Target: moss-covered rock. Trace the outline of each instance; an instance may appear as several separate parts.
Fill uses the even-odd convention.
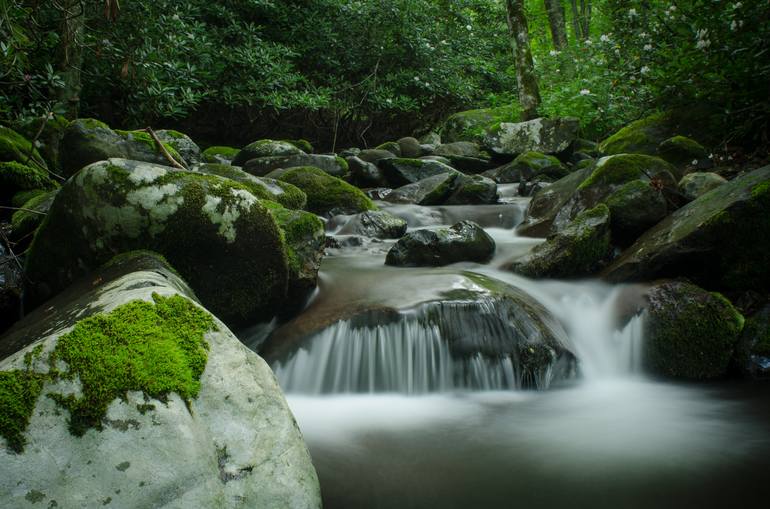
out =
[[[610,236],[610,210],[606,205],[601,204],[596,207],[579,214],[568,226],[558,233],[549,237],[544,243],[538,245],[525,257],[512,263],[508,268],[512,271],[529,277],[570,278],[590,276],[600,269],[607,261],[611,253]]]
[[[47,165],[37,149],[33,147],[31,141],[12,129],[4,126],[0,126],[0,162],[16,162],[33,168],[45,172],[47,171]]]
[[[471,221],[462,221],[450,227],[436,230],[417,230],[408,233],[397,242],[388,252],[385,261],[386,265],[405,266],[441,266],[464,261],[485,262],[491,258],[495,250],[495,242],[479,225]]]
[[[410,203],[422,205],[438,205],[445,202],[455,188],[455,184],[458,179],[464,176],[458,172],[454,171],[453,172],[441,173],[398,188],[389,193],[385,198],[388,202],[395,203]]]
[[[439,145],[435,149],[433,155],[447,157],[454,156],[484,159],[489,159],[488,154],[484,153],[478,143],[467,141],[458,141]]]
[[[236,166],[243,166],[248,161],[252,159],[266,157],[283,157],[295,155],[304,154],[304,152],[292,143],[284,141],[278,141],[267,139],[263,139],[254,142],[242,148],[231,162]]]
[[[272,156],[260,157],[248,160],[243,166],[243,170],[256,176],[264,176],[276,169],[281,169],[297,167],[310,166],[320,169],[330,175],[341,178],[347,176],[349,169],[346,161],[339,157],[332,155],[306,154],[300,154],[285,156]]]
[[[499,197],[497,189],[497,185],[492,179],[479,175],[459,175],[455,180],[453,184],[451,193],[447,199],[442,203],[446,205],[473,205],[492,204],[497,203]]]
[[[117,253],[139,249],[150,249],[163,254],[189,282],[203,302],[220,317],[229,323],[242,324],[270,318],[285,299],[288,271],[284,243],[279,229],[270,213],[248,189],[234,181],[214,176],[176,170],[163,166],[120,159],[111,159],[90,165],[62,187],[32,244],[26,267],[30,279],[35,282],[28,291],[31,302],[38,303],[63,289],[77,277],[104,263]]]
[[[449,143],[459,141],[468,141],[481,142],[490,130],[502,123],[507,122],[515,123],[521,121],[521,109],[516,103],[511,105],[494,108],[471,110],[456,113],[449,117],[440,128],[440,137],[437,142]]]
[[[578,190],[623,185],[633,180],[640,179],[652,180],[653,178],[666,179],[666,183],[670,183],[669,175],[674,176],[677,172],[673,166],[659,158],[640,154],[621,154],[613,156],[603,157],[596,164],[591,174],[579,185]]]
[[[45,118],[27,118],[13,125],[14,129],[29,140],[33,140],[37,135],[36,147],[45,161],[48,168],[57,173],[61,167],[59,159],[59,146],[65,130],[69,122],[66,118],[60,115],[52,115]]]
[[[683,168],[687,166],[701,167],[703,164],[711,166],[707,151],[700,143],[687,137],[678,135],[667,139],[660,143],[658,147],[658,154],[661,158],[674,165]]]
[[[202,151],[202,162],[214,164],[230,164],[240,151],[240,149],[226,146],[212,146]]]
[[[12,217],[11,224],[11,239],[20,244],[24,238],[31,240],[31,235],[42,223],[54,200],[58,190],[54,190],[46,193],[36,195],[22,205],[19,210],[15,211]],[[28,244],[24,241],[23,245]]]
[[[297,148],[306,153],[311,154],[315,151],[313,146],[308,140],[302,139],[292,139],[288,140],[280,140],[293,145]]]
[[[736,344],[744,324],[744,319],[728,300],[719,294],[709,292],[690,283],[674,281],[665,281],[654,285],[648,290],[645,326],[645,338],[643,360],[647,369],[654,373],[673,378],[702,380],[719,377],[726,374]]]
[[[298,188],[288,183],[264,177],[257,177],[245,172],[238,167],[222,164],[205,163],[196,167],[196,171],[207,174],[215,175],[233,180],[244,186],[259,199],[273,201],[289,209],[303,209],[307,203],[307,196]]]
[[[397,140],[397,142],[400,148],[400,156],[407,158],[416,158],[424,155],[419,141],[413,137],[405,137]]]
[[[351,156],[346,159],[350,170],[350,182],[355,185],[361,188],[366,188],[387,187],[388,183],[384,175],[383,170],[379,168],[374,164],[363,160],[355,156]]]
[[[709,288],[757,289],[763,291],[770,287],[770,165],[737,178],[710,191],[671,214],[644,234],[604,271],[603,276],[610,281],[643,281],[663,277],[686,276]]]
[[[559,118],[551,119],[539,118],[530,121],[514,123],[502,123],[492,129],[484,138],[483,145],[488,148],[491,153],[506,156],[514,156],[531,151],[549,154],[559,154],[569,149],[577,137],[577,133],[579,129],[579,120],[574,118]]]
[[[332,176],[317,167],[297,167],[275,171],[267,176],[293,185],[302,190],[307,196],[307,210],[319,215],[331,215],[343,213],[355,213],[376,209],[374,203],[359,189],[338,178]]]
[[[187,135],[178,131],[172,130],[157,130],[156,134],[160,140],[174,148],[187,164],[191,166],[200,163],[202,157],[200,147]]]
[[[381,150],[390,152],[396,157],[402,157],[401,149],[400,145],[396,142],[390,142],[386,142],[376,147],[375,146],[375,150]]]
[[[114,131],[105,124],[97,120],[84,118],[72,121],[65,130],[60,146],[60,157],[63,175],[69,177],[84,167],[92,163],[112,158],[121,158],[158,164],[169,165],[169,161],[162,154],[149,134],[143,131]],[[179,162],[184,162],[179,153],[168,143],[163,143],[164,148]]]
[[[547,237],[552,230],[553,222],[559,212],[571,198],[581,183],[592,171],[592,165],[578,170],[550,185],[536,192],[533,196],[528,207],[524,220],[517,230],[520,235],[535,237]]]
[[[458,173],[454,169],[438,161],[421,159],[394,158],[382,160],[379,165],[382,168],[384,175],[391,187],[398,187],[414,183],[421,180],[437,175],[447,173]]]
[[[51,179],[46,171],[36,167],[22,164],[15,161],[9,161],[5,162],[0,162],[0,204],[10,204],[14,196],[21,192],[37,190],[50,190],[55,188],[59,185],[52,179]]]
[[[384,159],[388,159],[397,157],[394,153],[387,150],[375,149],[366,149],[360,151],[357,155],[361,160],[379,165],[379,162]]]
[[[30,190],[20,191],[14,194],[11,200],[11,205],[14,207],[21,207],[30,200],[35,197],[41,195],[48,193],[49,191],[42,189],[32,189]]]
[[[679,181],[679,189],[682,195],[689,201],[694,200],[700,196],[726,183],[726,179],[715,173],[707,172],[694,172],[686,175]]]
[[[490,173],[491,178],[499,183],[518,183],[522,181],[531,181],[537,178],[546,177],[555,181],[566,176],[570,173],[565,166],[555,156],[549,156],[539,152],[530,151],[520,154],[510,163],[502,166]]]
[[[631,243],[641,234],[664,218],[668,213],[668,205],[662,192],[652,186],[647,182],[637,179],[627,183],[615,191],[606,199],[606,203],[609,208],[611,216],[613,242],[620,245],[627,245]]]

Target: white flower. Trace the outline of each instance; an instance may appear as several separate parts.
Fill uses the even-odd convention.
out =
[[[648,74],[650,72],[650,68],[648,66],[644,66],[640,69],[640,73],[644,75]]]
[[[637,12],[635,8],[630,8],[628,12],[628,16],[632,18],[637,16]]]
[[[173,20],[178,21],[180,20],[180,16],[178,14],[174,14],[172,17]]]
[[[414,79],[414,81],[419,82],[420,80],[421,79],[417,76],[415,76]]]
[[[692,166],[696,166],[698,164],[698,160],[696,159],[692,161],[691,164]]]
[[[600,37],[600,41],[603,42],[609,42],[610,38],[606,34],[602,34]]]
[[[559,55],[559,52],[555,50],[550,50],[549,53],[550,56],[555,56]]]
[[[579,92],[581,96],[585,96],[590,94],[591,93],[589,89],[583,89]]]
[[[388,98],[387,100],[386,98],[386,102],[389,104],[392,104],[392,99]]]
[[[435,71],[434,70],[434,68],[430,67],[429,70],[431,72]]]
[[[670,11],[676,11],[677,8],[676,5],[671,5],[669,8]]]
[[[652,50],[652,46],[651,44],[647,44],[642,48],[646,51],[650,51]]]
[[[696,48],[699,49],[705,49],[709,47],[711,43],[709,39],[699,39],[696,44]]]
[[[469,23],[467,26],[466,24],[466,29],[469,31],[473,30],[472,29],[472,27]]]
[[[743,2],[736,2],[734,6],[735,9],[737,9],[741,8],[743,4],[741,3]]]
[[[590,46],[592,45],[592,41],[590,39],[586,39],[588,40],[585,40],[585,44],[586,46]]]

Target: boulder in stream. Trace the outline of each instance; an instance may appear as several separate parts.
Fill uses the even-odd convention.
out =
[[[402,219],[382,210],[368,211],[353,216],[338,232],[341,235],[359,235],[372,238],[387,239],[394,239],[402,237],[406,233],[407,227],[407,222]]]
[[[276,179],[293,185],[302,190],[307,196],[307,210],[319,215],[326,216],[341,214],[350,214],[376,209],[374,203],[359,189],[338,178],[331,175],[321,169],[314,167],[294,167],[272,171],[267,177]]]
[[[484,140],[484,144],[492,153],[507,156],[515,156],[526,152],[533,151],[548,154],[556,154],[566,151],[577,138],[577,134],[579,127],[579,121],[575,118],[558,118],[554,119],[538,118],[529,121],[516,123],[501,123],[487,134]]]
[[[470,221],[462,221],[452,226],[436,230],[416,230],[407,234],[396,243],[387,254],[385,263],[389,265],[404,266],[441,266],[463,261],[484,262],[491,258],[495,250],[495,241],[477,224]]]

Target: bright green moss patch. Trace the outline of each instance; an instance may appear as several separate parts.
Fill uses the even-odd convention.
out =
[[[154,303],[133,301],[118,307],[108,314],[97,314],[78,322],[72,331],[60,337],[49,361],[53,371],[59,359],[67,364],[68,370],[59,374],[65,379],[79,379],[82,389],[82,397],[51,395],[70,411],[70,431],[80,436],[90,428],[101,428],[101,422],[110,403],[118,397],[125,398],[127,391],[141,391],[147,396],[162,400],[172,391],[188,402],[197,395],[200,389],[200,378],[206,366],[208,346],[204,338],[204,333],[216,328],[210,315],[182,296],[163,297],[153,293]]]
[[[34,189],[30,190],[20,191],[14,194],[11,200],[11,205],[14,207],[23,207],[25,203],[26,203],[36,196],[43,195],[47,193],[47,191],[43,189]]]
[[[49,193],[39,194],[34,196],[22,206],[20,210],[15,211],[11,220],[11,224],[14,238],[18,238],[34,231],[42,222],[55,196],[56,190]]]
[[[353,213],[376,209],[374,203],[359,189],[338,178],[332,176],[320,169],[312,167],[299,167],[289,169],[280,174],[279,180],[290,183],[303,191],[307,196],[307,210],[320,215],[326,214],[334,210],[349,213]]]
[[[46,170],[46,164],[37,149],[33,147],[31,142],[15,131],[4,126],[0,126],[0,161],[13,161],[37,168],[41,170]]]
[[[203,161],[209,163],[222,163],[225,161],[232,161],[240,151],[240,149],[226,146],[212,146],[202,152]]]
[[[28,425],[38,397],[43,387],[43,375],[24,370],[13,370],[15,371],[0,372],[0,435],[6,439],[9,448],[18,454],[22,452],[26,442],[24,432]]]
[[[659,158],[640,154],[620,154],[603,158],[598,161],[594,170],[579,186],[579,190],[595,186],[605,186],[620,185],[639,178],[649,180],[662,172],[666,171],[672,174],[676,171],[670,164]]]
[[[50,189],[56,186],[56,183],[50,178],[45,170],[12,161],[0,162],[0,188],[5,195],[7,191],[12,191],[39,189]]]

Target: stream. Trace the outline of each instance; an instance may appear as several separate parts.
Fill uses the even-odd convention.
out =
[[[384,256],[394,241],[355,238],[345,233],[345,218],[334,218],[326,227],[341,246],[329,251],[321,267],[319,289],[306,309],[291,325],[285,337],[300,336],[306,325],[327,319],[331,325],[270,361],[309,447],[320,481],[326,509],[391,508],[605,507],[610,508],[767,506],[766,478],[770,461],[770,389],[746,383],[682,384],[649,379],[640,370],[643,318],[618,321],[618,307],[631,287],[607,285],[599,281],[533,281],[500,269],[510,259],[522,255],[543,240],[518,237],[514,229],[522,220],[529,200],[516,197],[512,186],[501,186],[502,205],[429,207],[377,203],[383,209],[406,220],[410,229],[444,227],[466,218],[478,222],[494,238],[498,249],[488,264],[463,263],[441,268],[399,268],[384,266]],[[543,323],[573,351],[577,366],[564,364],[528,377],[514,359],[474,355],[459,358],[446,342],[446,331],[425,321],[418,306],[446,294],[446,289],[467,290],[469,273],[491,278],[524,292],[556,320]],[[491,319],[503,312],[492,303],[478,303],[478,311],[465,315],[433,309],[458,336],[504,337],[509,332]],[[267,331],[258,329],[240,337],[257,350],[264,341]],[[332,320],[352,309],[374,309],[355,320]],[[396,307],[397,314],[376,311]]]

